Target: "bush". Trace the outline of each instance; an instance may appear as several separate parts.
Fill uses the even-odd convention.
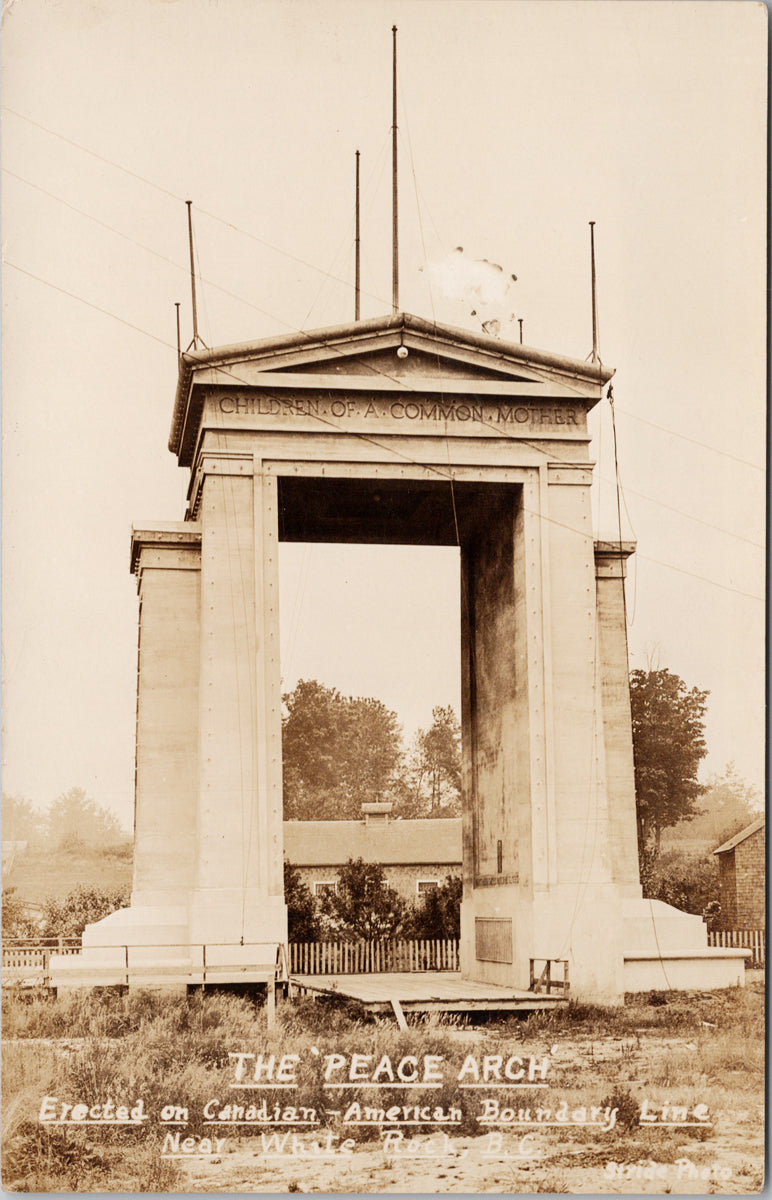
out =
[[[645,897],[663,901],[685,912],[698,915],[715,915],[720,891],[718,865],[713,855],[688,855],[676,850],[659,854],[649,867],[642,881]]]
[[[321,924],[316,901],[309,888],[302,880],[299,870],[285,860],[284,867],[284,894],[288,912],[288,939],[290,943],[307,943],[319,941]]]
[[[617,1109],[615,1127],[619,1131],[628,1132],[638,1127],[640,1111],[640,1103],[627,1088],[616,1087],[612,1092],[600,1101],[600,1106],[612,1110]]]
[[[460,934],[460,908],[462,896],[462,879],[457,876],[448,875],[442,885],[427,892],[423,895],[420,905],[414,909],[406,934],[411,937],[421,939],[459,938]]]
[[[44,908],[44,925],[41,936],[48,937],[80,937],[86,925],[99,921],[114,911],[128,906],[130,901],[130,889],[126,887],[107,889],[91,888],[80,885],[62,899],[50,898],[46,901]]]
[[[28,914],[23,901],[17,896],[15,887],[2,888],[2,933],[4,938],[27,938],[36,936],[39,932],[37,925]]]
[[[324,893],[322,899],[323,913],[334,935],[370,941],[400,936],[407,914],[407,905],[403,898],[387,883],[383,867],[376,863],[365,863],[361,857],[355,860],[350,859],[338,872],[338,891]]]

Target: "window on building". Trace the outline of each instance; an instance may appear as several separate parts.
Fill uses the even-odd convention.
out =
[[[416,886],[417,894],[420,895],[436,889],[439,887],[439,880],[433,879],[427,879],[425,880],[418,880]]]
[[[336,893],[337,889],[337,881],[333,880],[331,881],[314,881],[313,887],[314,895],[320,895],[324,893]]]

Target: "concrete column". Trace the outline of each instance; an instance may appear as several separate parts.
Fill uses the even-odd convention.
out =
[[[200,623],[200,528],[189,522],[132,532],[132,570],[136,573],[140,600],[136,740],[134,872],[132,906],[183,905],[193,885],[198,781],[198,699]]]
[[[526,501],[526,548],[528,564],[539,554],[543,585],[539,591],[533,564],[529,573],[529,672],[544,680],[543,693],[532,688],[531,717],[535,730],[543,728],[546,763],[546,829],[549,872],[535,884],[531,912],[533,931],[531,950],[534,959],[564,959],[569,961],[571,992],[578,996],[592,996],[607,1003],[621,1002],[623,994],[623,922],[620,893],[615,883],[611,860],[600,676],[590,494],[591,474],[586,463],[552,464],[541,470],[539,494]],[[540,796],[533,792],[534,870]],[[533,762],[539,762],[541,743],[532,738]],[[540,547],[533,534],[534,523],[540,528]],[[544,636],[536,636],[539,617]]]
[[[634,552],[635,542],[596,542],[594,547],[596,583],[599,655],[602,685],[602,704],[611,851],[613,876],[625,896],[638,897],[642,895],[639,877],[635,792],[624,581],[626,574],[626,559]]]
[[[590,497],[591,472],[586,463],[549,465],[547,496],[541,511],[543,532],[549,548],[549,620],[551,632],[551,669],[553,702],[556,871],[547,891],[534,897],[535,956],[569,959],[572,992],[613,1003],[622,1001],[624,990],[623,918],[620,893],[615,880],[610,836],[602,705],[602,667],[597,632],[595,574]]]
[[[550,471],[549,504],[544,523],[550,558],[550,591],[555,738],[555,772],[557,839],[557,879],[562,883],[600,883],[612,879],[605,825],[606,804],[596,628],[596,607],[589,469],[562,470]]]
[[[286,914],[281,885],[282,860],[280,735],[281,721],[278,668],[277,509],[273,489],[256,482],[252,454],[205,453],[200,464],[203,476],[200,517],[202,527],[201,594],[200,781],[196,885],[191,907],[191,942],[222,943],[286,941]]]
[[[278,530],[278,489],[276,476],[262,472],[256,461],[254,477],[255,533],[255,580],[257,594],[263,599],[258,607],[257,644],[258,746],[257,761],[259,806],[258,817],[259,880],[267,895],[284,908],[281,685],[279,609]]]
[[[525,488],[512,488],[485,507],[475,524],[464,531],[462,550],[462,651],[463,851],[464,895],[461,918],[461,968],[466,978],[527,987],[532,928],[530,903],[536,874],[546,870],[545,838],[539,837],[539,851],[535,850],[534,824],[546,822],[542,752],[534,756],[534,744],[545,732],[532,711],[533,677],[529,652],[529,580],[538,581],[538,544],[535,549],[536,575],[531,570],[525,525]],[[541,812],[533,816],[532,796],[540,796]]]
[[[599,642],[590,500],[591,471],[585,463],[536,468],[520,488],[490,507],[465,536],[462,557],[462,706],[464,753],[464,893],[461,943],[462,971],[467,977],[527,988],[530,960],[567,959],[573,993],[613,1003],[621,1001],[624,991],[624,923],[611,834],[603,717],[603,652]]]

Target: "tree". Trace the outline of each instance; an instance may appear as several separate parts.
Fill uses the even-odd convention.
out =
[[[82,788],[71,788],[51,803],[46,818],[48,842],[53,848],[74,849],[85,845],[102,846],[118,842],[125,836],[114,814],[88,797]]]
[[[32,937],[40,933],[37,925],[28,914],[25,905],[16,893],[17,889],[13,887],[2,888],[2,934],[4,938],[23,938]]]
[[[368,941],[394,937],[399,933],[407,915],[407,903],[386,881],[383,867],[375,863],[366,863],[360,858],[350,860],[339,869],[337,891],[322,893],[322,912],[334,934],[348,939],[363,939]]]
[[[733,763],[729,763],[722,774],[709,777],[702,798],[702,812],[691,818],[681,831],[691,839],[703,839],[714,848],[735,835],[761,815],[763,808],[763,800],[759,792],[740,777]]]
[[[424,893],[420,905],[415,909],[410,925],[410,933],[412,937],[429,939],[448,938],[458,938],[460,934],[460,908],[462,897],[462,880],[459,876],[447,875],[443,884]]]
[[[401,732],[396,715],[376,699],[344,697],[336,690],[312,680],[300,680],[294,690],[283,697],[285,708],[282,743],[284,774],[284,819],[355,819],[360,816],[362,803],[382,800],[388,793],[401,758]]]
[[[128,906],[130,901],[130,888],[103,889],[86,887],[79,885],[62,899],[50,898],[44,903],[44,927],[42,932],[44,937],[80,937],[86,925],[100,920],[114,911]]]
[[[401,809],[412,816],[426,815],[432,817],[456,815],[460,814],[461,772],[460,725],[452,707],[435,706],[432,711],[432,724],[428,730],[417,730],[406,780],[405,799]]]
[[[689,855],[677,850],[664,851],[657,860],[652,863],[647,877],[642,879],[643,893],[646,898],[658,899],[685,912],[703,916],[720,914],[720,889],[718,864],[713,855]]]
[[[22,841],[33,842],[39,838],[42,832],[44,823],[43,815],[33,807],[30,801],[23,797],[3,795],[2,800],[2,815],[3,841]]]
[[[299,870],[285,860],[284,865],[284,895],[288,913],[288,939],[290,943],[318,942],[320,931],[320,920],[315,899],[307,885],[303,882]]]
[[[662,830],[697,812],[697,803],[704,790],[695,777],[699,764],[707,752],[703,720],[708,692],[693,688],[689,689],[681,678],[665,669],[632,671],[630,681],[639,853],[644,855],[652,839],[655,852],[659,851]]]

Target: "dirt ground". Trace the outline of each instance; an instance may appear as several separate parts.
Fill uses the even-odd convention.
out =
[[[571,1081],[570,1096],[576,1097],[576,1078],[587,1079],[588,1105],[618,1087],[638,1098],[649,1097],[651,1109],[669,1100],[676,1104],[708,1103],[710,1128],[642,1128],[635,1122],[603,1132],[555,1126],[538,1129],[523,1141],[524,1130],[455,1137],[452,1130],[419,1136],[390,1146],[383,1135],[340,1152],[340,1140],[330,1148],[318,1132],[298,1138],[298,1153],[267,1158],[257,1138],[227,1138],[219,1156],[180,1163],[185,1190],[220,1192],[486,1193],[755,1194],[763,1188],[764,1152],[764,1087],[752,1082],[739,1060],[735,1071],[707,1069],[684,1075],[686,1086],[678,1087],[681,1064],[699,1058],[693,1036],[657,1036],[643,1030],[635,1037],[558,1037],[554,1057],[555,1087],[564,1078]],[[466,1032],[458,1036],[483,1042],[485,1031]],[[322,1143],[318,1154],[310,1148],[313,1142]]]
[[[386,1157],[379,1142],[357,1146],[346,1162],[262,1160],[259,1152],[242,1147],[206,1164],[191,1164],[186,1170],[188,1192],[281,1192],[435,1194],[515,1193],[654,1194],[746,1194],[760,1192],[763,1180],[763,1135],[759,1132],[739,1152],[732,1134],[716,1139],[709,1148],[686,1141],[678,1147],[678,1160],[661,1165],[658,1178],[646,1179],[645,1174],[654,1175],[656,1160],[642,1157],[629,1165],[631,1177],[626,1179],[616,1157],[620,1148],[582,1145],[568,1137],[547,1140],[541,1133],[533,1142],[534,1157],[521,1160],[506,1159],[501,1155],[486,1156],[486,1137],[453,1139],[455,1153],[428,1160]],[[610,1163],[621,1172],[609,1177]],[[511,1150],[517,1152],[517,1139],[512,1139]]]
[[[764,977],[749,971],[745,989],[667,997],[656,993],[632,999],[622,1012],[581,1006],[524,1021],[495,1019],[476,1025],[430,1022],[401,1033],[391,1021],[364,1024],[346,1013],[309,1004],[286,1008],[272,1033],[247,1003],[216,997],[169,1007],[157,999],[18,1001],[6,1004],[3,1046],[3,1184],[8,1191],[437,1194],[757,1194],[764,1185]],[[204,1110],[211,1096],[249,1101],[261,1093],[229,1091],[234,1084],[227,1052],[236,1045],[277,1054],[297,1050],[310,1063],[326,1049],[400,1056],[436,1053],[444,1060],[442,1089],[433,1096],[427,1089],[371,1090],[324,1092],[316,1068],[300,1078],[295,1104],[318,1104],[310,1126],[265,1125],[239,1137],[242,1126],[224,1123],[234,1115]],[[145,1095],[154,1119],[137,1136],[93,1128],[46,1128],[39,1119],[42,1095],[102,1102],[121,1086],[128,1096]],[[479,1090],[460,1092],[459,1064],[488,1055],[550,1063],[532,1087],[472,1083]],[[387,1109],[400,1094],[402,1103],[424,1106],[399,1128],[395,1117],[367,1116],[366,1107]],[[162,1105],[190,1096],[190,1117],[165,1126]],[[116,1034],[115,1021],[129,1021],[125,1035]],[[343,1111],[353,1096],[363,1112]],[[264,1093],[272,1104],[291,1093]]]

